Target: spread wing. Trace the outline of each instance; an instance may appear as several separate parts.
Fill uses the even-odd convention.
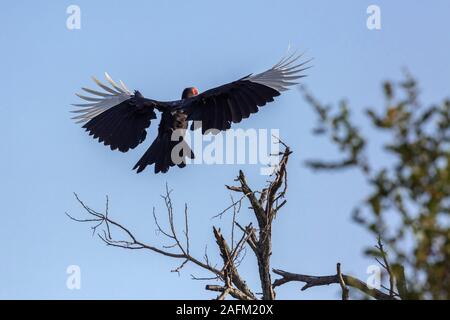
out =
[[[73,118],[78,123],[82,123],[84,128],[96,139],[111,147],[112,150],[119,149],[122,153],[132,149],[145,140],[147,134],[146,130],[150,125],[152,119],[156,119],[155,108],[163,108],[164,104],[157,101],[144,98],[137,90],[132,94],[121,80],[118,85],[106,72],[105,76],[110,86],[108,86],[93,77],[94,82],[102,89],[101,91],[85,88],[81,88],[91,96],[76,94],[80,98],[87,101],[87,103],[79,104],[73,104],[77,109],[71,112],[77,113]]]
[[[279,95],[291,86],[299,84],[295,81],[306,76],[302,72],[310,67],[306,65],[312,60],[296,63],[303,56],[294,54],[282,59],[270,69],[264,72],[255,75],[251,74],[238,80],[206,91],[196,96],[190,98],[184,103],[182,108],[188,115],[188,120],[195,121],[190,129],[196,129],[200,124],[203,133],[210,129],[226,130],[230,128],[231,123],[238,123],[243,119],[247,118],[252,114],[258,112],[259,107],[273,101],[275,97]]]

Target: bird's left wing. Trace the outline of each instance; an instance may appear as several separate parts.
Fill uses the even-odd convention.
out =
[[[83,123],[83,127],[96,139],[111,147],[112,150],[118,149],[119,151],[124,152],[134,148],[146,138],[146,130],[150,125],[152,119],[156,119],[155,108],[159,109],[164,107],[164,103],[144,98],[138,91],[131,92],[121,80],[118,85],[106,72],[105,76],[110,86],[108,86],[93,77],[94,82],[103,90],[99,91],[86,88],[81,88],[92,96],[76,95],[82,99],[87,101],[87,103],[79,104],[73,104],[77,109],[71,112],[78,114],[73,118],[78,123]]]
[[[237,123],[254,113],[258,112],[258,107],[264,106],[267,102],[272,102],[274,97],[278,96],[291,86],[297,84],[296,80],[306,76],[302,72],[310,67],[306,65],[312,60],[298,62],[302,55],[296,55],[295,53],[282,59],[270,69],[264,72],[255,75],[251,74],[238,80],[206,91],[196,96],[187,99],[182,108],[188,115],[188,120],[194,120],[191,130],[201,126],[203,134],[210,129],[226,130],[230,128],[231,123]]]

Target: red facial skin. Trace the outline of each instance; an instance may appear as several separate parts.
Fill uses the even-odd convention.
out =
[[[197,88],[194,87],[194,89],[193,87],[191,91],[193,96],[199,95],[197,94],[199,93]]]

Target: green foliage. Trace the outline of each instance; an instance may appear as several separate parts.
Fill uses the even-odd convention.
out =
[[[327,136],[342,154],[342,158],[334,161],[308,160],[307,165],[316,170],[337,170],[347,168],[356,168],[360,169],[372,191],[354,211],[354,220],[375,235],[380,237],[387,245],[398,294],[405,299],[450,299],[450,100],[424,107],[419,99],[419,91],[416,81],[407,73],[404,80],[400,82],[387,82],[383,84],[385,107],[376,109],[372,108],[367,109],[365,114],[376,133],[382,135],[386,142],[380,152],[385,153],[388,165],[371,162],[367,155],[370,141],[360,128],[355,125],[347,102],[342,101],[336,110],[329,106],[324,106],[303,89],[306,101],[312,106],[319,116],[318,127],[314,130],[314,134]],[[376,257],[376,250],[367,249],[366,253]]]

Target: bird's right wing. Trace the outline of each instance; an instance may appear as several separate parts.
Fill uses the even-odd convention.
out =
[[[259,74],[251,74],[238,80],[206,91],[198,95],[188,98],[182,106],[183,111],[188,115],[188,120],[193,120],[192,130],[199,123],[202,128],[202,134],[211,129],[226,130],[230,128],[232,123],[238,123],[243,119],[247,118],[252,114],[257,113],[260,107],[272,101],[284,91],[297,84],[296,80],[305,77],[304,71],[311,67],[307,66],[311,59],[305,61],[297,62],[302,56],[294,53],[283,58],[271,68]]]
[[[156,101],[144,98],[138,91],[131,93],[121,80],[117,85],[106,72],[105,75],[110,87],[93,77],[94,82],[103,90],[99,91],[86,88],[81,88],[86,92],[93,96],[88,96],[77,94],[75,95],[88,102],[81,104],[72,104],[78,109],[71,112],[78,114],[73,118],[78,123],[83,123],[83,127],[96,139],[111,147],[112,150],[117,149],[124,152],[134,148],[146,138],[146,130],[150,125],[152,119],[156,119],[156,115],[153,109],[163,107]]]

